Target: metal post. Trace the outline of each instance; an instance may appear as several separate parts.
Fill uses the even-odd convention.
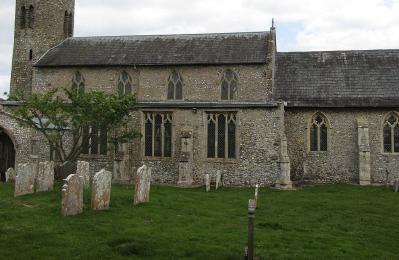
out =
[[[255,220],[255,216],[256,202],[254,199],[250,199],[248,203],[248,260],[252,260],[254,259],[255,249],[254,230]]]

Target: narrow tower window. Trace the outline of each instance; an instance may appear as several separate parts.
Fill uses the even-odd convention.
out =
[[[22,6],[21,8],[20,23],[20,27],[21,29],[25,29],[26,27],[26,10],[25,6]]]
[[[32,48],[29,52],[29,59],[30,61],[33,60],[33,52]]]
[[[227,70],[226,70],[223,76],[221,84],[221,99],[224,100],[233,100],[237,98],[238,80],[238,78],[236,74],[233,70],[229,69]]]
[[[64,33],[66,37],[71,37],[73,33],[73,14],[68,12],[69,11],[65,11],[64,18],[64,23],[63,27]]]
[[[34,8],[31,4],[27,13],[27,17],[28,27],[32,29],[33,28],[34,20]]]

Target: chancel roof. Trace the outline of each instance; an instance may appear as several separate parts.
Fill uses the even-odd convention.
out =
[[[278,53],[276,59],[276,68],[274,98],[288,101],[291,106],[336,107],[382,107],[399,106],[399,50],[361,50],[357,51],[339,51]]]

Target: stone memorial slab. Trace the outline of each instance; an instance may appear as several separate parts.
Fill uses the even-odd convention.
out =
[[[134,205],[136,205],[142,203],[150,202],[149,201],[150,192],[151,180],[151,168],[150,168],[145,165],[144,165],[138,169],[135,178],[135,186]]]
[[[217,190],[221,185],[221,176],[222,178],[221,173],[219,169],[216,174],[216,182],[215,189]]]
[[[103,169],[99,172],[98,172],[94,175],[92,183],[91,206],[93,210],[104,210],[109,208],[110,203],[110,199],[112,179],[112,173]]]
[[[206,192],[209,192],[210,190],[210,176],[209,174],[205,174],[205,179],[204,177],[205,182]]]
[[[16,170],[15,172],[14,168],[9,168],[6,172],[5,174],[6,178],[6,182],[15,182],[16,174]]]
[[[62,188],[62,203],[61,212],[63,216],[76,215],[82,213],[83,209],[83,177],[76,174],[71,174],[64,180],[64,184]]]
[[[43,192],[52,191],[54,186],[54,162],[50,161],[45,161],[47,162],[41,162],[39,163],[39,167],[38,174],[36,178],[36,192]]]
[[[89,162],[83,161],[78,161],[77,164],[77,169],[76,173],[80,176],[83,177],[83,182],[85,190],[86,189],[90,187],[90,166]]]
[[[14,195],[15,197],[20,196],[27,194],[33,194],[34,192],[34,188],[35,176],[32,170],[32,168],[31,164],[27,163],[25,164],[19,164],[17,168],[17,174],[15,180],[15,191]]]

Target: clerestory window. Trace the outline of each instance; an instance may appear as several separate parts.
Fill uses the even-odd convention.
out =
[[[399,151],[399,124],[398,115],[395,113],[390,113],[386,118],[384,121],[383,130],[383,140],[384,152],[389,153],[398,153]]]
[[[151,157],[172,157],[172,124],[173,120],[172,113],[168,112],[145,112],[144,114],[145,118],[144,135],[145,148],[144,155]]]
[[[124,71],[120,74],[118,82],[118,95],[120,96],[132,94],[132,79],[129,74],[125,71]]]
[[[72,81],[72,90],[82,92],[84,92],[85,88],[85,80],[82,74],[78,71],[77,70],[73,76]]]
[[[319,113],[316,113],[312,118],[310,129],[310,151],[327,151],[328,141],[328,129],[327,120],[325,116]]]
[[[167,99],[171,100],[176,99],[174,100],[179,100],[183,99],[183,80],[181,75],[178,71],[174,70],[173,70],[170,75],[168,79],[168,88]]]
[[[236,158],[237,152],[236,141],[237,133],[236,135],[237,130],[236,127],[237,117],[235,112],[220,112],[214,113],[209,112],[211,113],[207,113],[207,158],[227,158],[232,159]]]
[[[232,100],[237,99],[238,82],[238,78],[236,73],[233,70],[230,69],[226,70],[223,76],[221,83],[221,99],[224,100]]]

